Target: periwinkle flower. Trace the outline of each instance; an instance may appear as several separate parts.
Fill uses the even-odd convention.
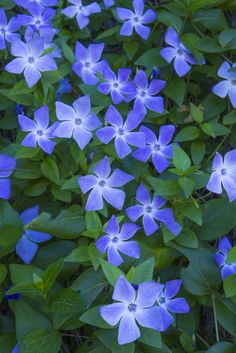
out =
[[[37,4],[43,6],[41,7],[45,7],[56,6],[58,4],[58,0],[13,0],[17,5],[27,9],[30,4],[35,5]]]
[[[117,209],[121,210],[123,206],[125,199],[125,192],[122,190],[116,189],[128,183],[135,178],[131,175],[126,173],[119,169],[115,169],[111,175],[109,159],[106,155],[102,160],[99,161],[93,169],[95,175],[82,176],[78,178],[78,183],[81,189],[83,194],[84,194],[91,190],[85,208],[86,211],[102,210],[103,206],[103,198],[111,205]]]
[[[72,89],[72,86],[68,78],[63,78],[65,79],[61,79],[59,83],[59,87],[56,91],[56,100],[60,100],[62,94],[66,93],[70,93]]]
[[[20,104],[16,104],[16,109],[15,107],[16,113],[17,115],[24,114],[23,106]]]
[[[108,8],[114,5],[115,3],[115,1],[113,0],[103,0],[105,7]]]
[[[225,154],[224,159],[218,151],[213,160],[212,169],[212,173],[210,178],[206,187],[208,190],[217,194],[222,194],[222,185],[225,190],[228,196],[230,203],[236,199],[236,149],[230,151]]]
[[[49,240],[53,237],[52,236],[48,234],[32,230],[24,230],[24,231],[21,238],[16,245],[16,253],[20,256],[24,263],[28,264],[31,262],[39,248],[38,244]],[[21,213],[20,217],[24,226],[26,226],[31,222],[38,216],[39,212],[39,206],[34,206],[32,207],[27,209]]]
[[[69,4],[70,3],[74,5],[69,6],[61,11],[63,14],[72,19],[75,15],[78,25],[79,29],[82,29],[86,27],[90,21],[89,18],[90,15],[101,12],[101,8],[97,2],[92,2],[91,4],[87,5],[83,5],[82,0],[68,0]]]
[[[174,298],[179,291],[182,284],[181,280],[176,279],[166,282],[165,287],[159,293],[157,297],[157,315],[159,319],[158,322],[158,331],[162,332],[167,330],[174,320],[174,319],[170,312],[175,313],[185,313],[189,312],[189,306],[185,298]]]
[[[104,60],[99,61],[101,57],[104,47],[104,43],[94,44],[90,44],[87,49],[78,41],[75,48],[75,62],[72,67],[73,71],[82,79],[85,84],[93,85],[97,84],[99,80],[96,76],[97,72],[102,73],[104,69],[107,64]]]
[[[236,262],[234,263],[227,263],[228,252],[232,249],[232,246],[230,242],[227,237],[228,236],[224,236],[220,241],[218,247],[218,252],[214,254],[214,256],[215,260],[221,269],[221,275],[223,280],[225,280],[229,275],[236,274]]]
[[[233,70],[231,69],[236,67],[236,63],[231,66],[226,60],[220,67],[217,73],[219,77],[221,77],[225,79],[221,81],[212,88],[212,92],[216,95],[222,98],[225,98],[228,94],[230,101],[234,108],[236,108],[236,72],[231,71]]]
[[[57,119],[61,121],[58,126],[55,130],[55,136],[63,138],[69,138],[73,137],[73,138],[77,143],[81,150],[89,143],[93,136],[92,131],[99,127],[102,124],[98,117],[91,111],[90,96],[86,95],[79,98],[73,102],[72,107],[68,105],[61,102],[56,102],[56,111]]]
[[[11,54],[17,58],[12,61],[5,66],[5,70],[12,73],[17,74],[23,73],[28,87],[32,87],[40,80],[41,76],[41,72],[57,70],[57,66],[53,58],[48,54],[43,55],[44,49],[44,40],[41,38],[35,38],[26,43],[16,39],[12,42],[11,49]]]
[[[109,123],[112,126],[107,126],[97,131],[97,136],[103,143],[108,144],[114,137],[115,141],[115,147],[119,158],[123,158],[130,154],[132,150],[130,146],[143,147],[145,146],[145,134],[141,132],[133,132],[144,118],[143,114],[134,111],[130,111],[125,122],[124,123],[121,114],[117,111],[115,107],[110,105],[105,116],[105,121]]]
[[[109,67],[105,67],[103,71],[103,74],[104,82],[100,83],[97,88],[100,92],[106,95],[110,94],[113,102],[114,104],[118,104],[125,100],[127,95],[134,93],[135,93],[135,88],[133,82],[129,81],[128,81],[131,73],[131,69],[123,68],[118,69],[118,75],[116,76],[114,72]]]
[[[2,154],[0,154],[0,199],[6,199],[6,200],[10,198],[11,190],[11,186],[9,177],[13,172],[16,166],[16,162],[15,158]]]
[[[144,282],[140,284],[136,292],[133,287],[126,279],[123,275],[117,281],[114,288],[112,299],[116,301],[115,303],[100,307],[100,314],[102,317],[109,325],[114,326],[119,323],[118,342],[120,345],[129,343],[137,340],[140,336],[140,331],[137,323],[141,326],[157,330],[160,318],[156,315],[157,309],[154,304],[158,295],[162,291],[163,285],[157,283],[153,281],[151,282]]]
[[[164,101],[163,97],[155,96],[158,93],[163,89],[166,83],[164,80],[156,79],[152,80],[149,85],[148,79],[146,74],[143,70],[139,70],[135,76],[133,81],[136,85],[136,89],[134,93],[130,94],[129,95],[127,100],[130,101],[135,99],[134,104],[134,110],[141,111],[146,114],[148,109],[155,112],[160,113],[164,112]]]
[[[30,14],[31,15],[22,14],[18,14],[17,17],[20,22],[21,25],[26,26],[31,26],[33,30],[38,30],[42,28],[48,29],[52,28],[52,19],[55,14],[56,10],[55,10],[51,8],[44,8],[37,4],[30,4],[27,9]]]
[[[132,3],[134,11],[129,10],[131,9],[117,7],[116,11],[118,16],[120,20],[125,21],[120,31],[120,35],[127,36],[131,36],[133,33],[134,29],[140,37],[141,36],[146,41],[149,36],[150,32],[150,28],[145,25],[155,21],[157,17],[155,12],[150,9],[144,13],[144,0],[133,0]]]
[[[146,236],[150,236],[159,229],[158,221],[164,223],[167,228],[176,236],[181,232],[181,228],[175,220],[172,210],[169,208],[161,208],[166,204],[166,200],[159,196],[155,196],[152,200],[147,188],[141,184],[138,188],[136,194],[136,199],[139,203],[126,209],[126,213],[130,219],[134,222],[142,216],[142,222]]]
[[[133,258],[140,258],[140,249],[137,241],[128,240],[133,237],[136,232],[141,228],[135,224],[131,223],[124,223],[121,228],[121,231],[117,218],[113,215],[104,230],[107,234],[101,237],[96,241],[96,245],[99,251],[103,253],[107,252],[108,262],[116,266],[118,266],[124,261],[120,254],[121,253]]]
[[[146,137],[146,146],[137,150],[133,152],[132,156],[142,162],[146,163],[149,159],[151,157],[156,170],[160,173],[163,173],[167,169],[170,164],[169,159],[172,159],[173,155],[173,144],[169,144],[172,138],[175,131],[174,125],[165,125],[160,127],[158,139],[153,131],[143,125],[139,130],[144,133]]]
[[[12,17],[7,24],[7,19],[6,14],[3,8],[0,8],[0,50],[5,49],[6,47],[6,45],[5,40],[9,42],[12,42],[14,39],[19,38],[20,38],[20,34],[18,33],[14,33],[20,28],[20,24],[18,19],[16,18],[18,17]]]
[[[161,49],[160,53],[163,58],[169,63],[174,59],[174,68],[178,76],[182,77],[183,76],[187,74],[191,69],[191,65],[195,65],[198,63],[197,62],[193,55],[183,44],[180,40],[178,34],[174,29],[170,27],[166,32],[165,37],[165,42],[171,46],[169,46],[162,49]],[[203,59],[202,63],[206,62]]]
[[[42,150],[49,154],[52,153],[56,143],[50,140],[55,137],[53,133],[58,123],[55,123],[48,128],[49,122],[49,113],[48,106],[43,106],[34,112],[35,121],[24,115],[19,114],[18,119],[22,131],[29,132],[22,141],[22,145],[26,147],[36,148],[38,144]]]
[[[20,350],[20,345],[18,342],[14,348],[11,353],[20,353],[19,348]]]

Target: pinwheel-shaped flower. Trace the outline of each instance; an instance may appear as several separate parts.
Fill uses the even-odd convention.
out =
[[[231,244],[226,236],[224,236],[220,241],[218,247],[219,252],[215,253],[214,257],[217,263],[221,269],[221,275],[223,280],[225,280],[229,275],[236,274],[236,262],[234,263],[228,263],[226,262],[227,260],[229,250],[232,249],[232,245]]]
[[[162,290],[157,297],[157,301],[158,305],[157,310],[157,315],[159,319],[158,322],[158,331],[162,332],[167,330],[174,320],[174,319],[170,312],[177,313],[185,313],[189,312],[189,306],[185,298],[174,298],[179,291],[183,281],[177,279],[166,282],[165,286]]]
[[[133,157],[145,163],[151,158],[156,170],[160,173],[164,172],[168,167],[170,163],[168,159],[171,159],[173,155],[173,144],[169,144],[173,136],[175,129],[174,125],[166,125],[161,127],[159,131],[159,135],[158,140],[153,131],[143,125],[139,130],[144,133],[146,137],[146,147],[138,149],[132,153]]]
[[[17,17],[12,17],[7,24],[7,19],[6,14],[3,8],[0,8],[0,50],[5,49],[6,47],[6,45],[5,40],[9,42],[13,42],[11,41],[17,38],[20,38],[20,34],[19,33],[15,33],[20,27],[20,23]]]
[[[218,151],[213,160],[212,169],[212,173],[209,181],[206,187],[208,190],[213,192],[217,194],[222,194],[222,185],[226,191],[230,202],[234,201],[236,198],[236,149],[230,151],[225,154],[224,159]]]
[[[125,199],[125,193],[123,190],[119,190],[116,188],[123,186],[135,178],[131,174],[126,173],[119,169],[115,169],[110,176],[111,171],[109,159],[106,155],[102,160],[97,163],[93,170],[96,175],[92,175],[82,176],[78,178],[78,182],[83,194],[87,193],[88,191],[92,189],[90,193],[85,207],[86,211],[99,210],[103,208],[103,198],[110,204],[114,207],[120,210],[122,209]]]
[[[17,15],[17,17],[21,25],[26,26],[31,26],[33,30],[38,30],[42,28],[48,29],[52,28],[52,19],[55,14],[56,10],[55,10],[51,8],[45,8],[37,4],[30,4],[27,9],[30,14],[31,15],[27,15],[23,14]]]
[[[25,230],[23,233],[22,237],[18,242],[16,245],[16,252],[26,264],[30,263],[34,257],[39,247],[38,244],[49,240],[53,237],[52,236],[48,234],[32,230]],[[34,219],[38,216],[39,212],[39,206],[35,206],[28,209],[21,213],[20,217],[24,226],[28,225]]]
[[[110,142],[115,137],[115,145],[117,153],[119,158],[123,158],[127,156],[132,151],[130,145],[138,147],[145,147],[145,134],[142,132],[132,132],[139,125],[143,118],[143,114],[134,111],[130,111],[124,124],[122,117],[119,113],[114,106],[110,106],[106,114],[105,119],[111,126],[107,126],[97,131],[97,136],[102,142],[106,144]]]
[[[101,57],[104,47],[104,43],[94,44],[90,44],[86,49],[82,44],[77,41],[75,51],[75,62],[72,67],[73,71],[80,77],[81,77],[84,83],[87,84],[96,85],[99,81],[96,75],[99,71],[102,75],[102,73],[107,64],[105,60],[99,61]]]
[[[89,18],[90,15],[101,12],[101,9],[97,2],[93,2],[87,6],[83,5],[82,1],[80,0],[68,0],[69,3],[74,4],[62,10],[61,12],[65,15],[70,18],[73,18],[75,15],[78,25],[79,29],[82,29],[86,27],[90,21]]]
[[[107,234],[96,241],[96,245],[99,251],[103,253],[107,252],[108,262],[118,267],[123,261],[123,260],[119,253],[120,252],[130,257],[136,258],[140,258],[140,249],[137,241],[128,240],[133,237],[136,232],[140,229],[136,224],[128,223],[124,223],[121,228],[121,231],[117,218],[113,215],[104,230]]]
[[[118,104],[125,100],[127,95],[136,93],[135,92],[135,88],[133,82],[128,82],[131,73],[131,69],[122,68],[118,69],[118,76],[116,76],[114,72],[108,67],[105,67],[103,71],[103,77],[105,81],[99,84],[97,88],[100,92],[106,95],[111,94],[111,97],[114,104]]]
[[[21,114],[18,117],[19,123],[21,127],[22,131],[29,132],[22,141],[22,145],[28,147],[35,148],[38,144],[42,150],[49,154],[51,154],[55,146],[55,142],[51,141],[51,138],[55,137],[54,135],[54,131],[58,123],[55,123],[48,128],[49,120],[49,113],[48,106],[43,106],[34,112],[34,116],[36,121],[34,121],[26,116]]]
[[[150,195],[146,187],[141,184],[137,190],[136,195],[136,200],[140,203],[126,209],[126,212],[129,218],[134,222],[142,216],[142,222],[146,235],[148,236],[156,232],[159,228],[157,221],[164,223],[167,228],[176,236],[181,232],[181,228],[177,222],[175,222],[173,213],[171,209],[167,208],[161,209],[165,204],[166,200],[158,196],[154,196],[153,200],[151,200]]]
[[[116,9],[118,17],[123,21],[125,21],[120,31],[120,34],[124,36],[130,36],[133,34],[133,30],[134,30],[146,41],[149,36],[150,32],[150,28],[145,25],[155,21],[157,17],[155,12],[151,9],[147,10],[144,14],[144,1],[142,0],[133,0],[132,3],[134,11],[134,12],[129,9],[125,8],[121,8],[119,7]]]
[[[55,6],[58,4],[58,0],[13,0],[17,5],[27,9],[30,4],[34,5],[38,4],[42,6],[42,7],[46,7]]]
[[[221,81],[212,88],[212,92],[218,96],[222,98],[225,98],[228,94],[230,101],[234,108],[236,108],[236,72],[232,72],[232,68],[235,68],[236,64],[230,65],[226,60],[220,67],[217,73],[219,77],[221,77],[225,79]]]
[[[156,330],[159,324],[159,318],[157,315],[157,307],[153,306],[159,293],[162,291],[163,285],[153,282],[146,282],[139,284],[137,292],[136,292],[132,285],[128,282],[124,276],[121,276],[116,283],[114,289],[112,299],[117,301],[117,302],[100,308],[100,314],[102,317],[109,325],[114,326],[119,323],[118,342],[120,345],[129,343],[137,340],[140,336],[140,331],[138,325]]]
[[[139,70],[137,74],[136,74],[134,78],[134,82],[136,85],[136,89],[134,93],[128,95],[127,101],[131,101],[131,100],[135,99],[134,104],[134,110],[137,111],[142,112],[145,114],[147,113],[147,109],[154,111],[161,114],[164,110],[164,101],[163,97],[155,96],[158,93],[163,89],[166,83],[165,81],[156,79],[151,81],[149,85],[148,79],[146,74],[143,70]]]
[[[12,42],[11,49],[11,55],[18,57],[12,61],[5,66],[5,70],[12,73],[19,74],[23,72],[28,87],[32,87],[34,85],[40,80],[41,76],[41,72],[57,70],[57,66],[53,58],[48,54],[42,55],[45,49],[44,44],[44,40],[41,38],[35,38],[26,43],[16,39]]]
[[[6,155],[0,154],[0,198],[4,199],[8,199],[10,198],[11,190],[11,186],[9,177],[13,172],[16,166],[16,160],[12,157]]]
[[[63,138],[70,138],[73,136],[79,147],[82,149],[89,143],[93,136],[92,131],[99,127],[101,123],[97,116],[91,111],[90,97],[87,95],[77,99],[73,104],[73,107],[72,107],[61,102],[56,102],[56,113],[57,117],[61,122],[55,130],[55,136]]]

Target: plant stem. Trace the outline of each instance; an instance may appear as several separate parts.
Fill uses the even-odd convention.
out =
[[[215,331],[216,335],[216,339],[217,343],[220,341],[219,336],[218,324],[217,319],[216,307],[215,302],[215,297],[213,293],[212,295],[213,311],[214,315]]]
[[[208,348],[211,346],[197,333],[196,334],[196,335],[201,342]]]

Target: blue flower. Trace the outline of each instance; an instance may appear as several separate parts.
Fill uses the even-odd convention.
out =
[[[46,7],[55,6],[58,4],[58,0],[13,0],[17,5],[27,9],[29,5],[38,5],[38,4],[42,6],[42,7]]]
[[[30,4],[27,9],[30,14],[31,15],[27,15],[23,14],[17,15],[17,17],[19,20],[21,25],[26,26],[31,26],[33,30],[47,29],[51,29],[52,27],[52,19],[56,12],[56,10],[49,8],[44,8],[37,4]]]
[[[7,24],[7,19],[6,14],[3,8],[0,8],[0,50],[5,49],[6,47],[6,45],[5,40],[9,42],[11,42],[15,39],[17,38],[19,39],[20,38],[20,34],[19,33],[15,33],[20,27],[20,23],[17,17],[12,17],[8,23]]]
[[[65,79],[61,79],[59,83],[59,87],[56,92],[56,100],[60,100],[61,95],[65,93],[70,93],[72,89],[72,86],[70,82],[67,78],[63,78]]]
[[[14,348],[11,353],[20,353],[19,348],[20,348],[20,344],[18,342]]]
[[[53,237],[52,236],[48,234],[32,230],[24,230],[22,237],[18,242],[16,245],[16,252],[26,264],[30,263],[34,257],[39,247],[38,244],[49,240]],[[37,217],[39,213],[39,206],[35,206],[30,208],[21,213],[20,217],[24,226],[26,226],[27,225]]]
[[[16,166],[16,162],[15,158],[11,157],[6,155],[0,154],[0,198],[4,199],[8,199],[10,198],[11,190],[11,186],[9,177],[13,172]]]
[[[217,263],[221,269],[221,275],[223,280],[225,280],[229,275],[236,274],[236,263],[227,263],[228,252],[232,249],[232,245],[231,244],[226,236],[224,236],[220,241],[218,246],[218,250],[219,250],[214,256],[215,259]]]
[[[232,72],[232,68],[235,68],[236,64],[230,65],[226,60],[220,67],[217,73],[219,77],[221,77],[225,79],[221,81],[212,88],[212,92],[216,95],[222,98],[225,98],[228,94],[230,101],[234,108],[236,108],[236,72]]]
[[[130,223],[124,223],[120,229],[119,224],[117,218],[113,215],[104,230],[107,233],[96,241],[96,245],[99,251],[103,253],[107,252],[108,262],[118,267],[123,261],[123,260],[119,253],[120,252],[130,257],[135,258],[140,258],[140,249],[137,241],[128,240],[133,237],[136,232],[140,229],[136,224]]]

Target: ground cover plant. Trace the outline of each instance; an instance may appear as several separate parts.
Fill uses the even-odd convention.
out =
[[[0,353],[234,353],[236,349],[236,258],[235,236],[236,214],[236,77],[235,55],[236,51],[236,0],[101,0],[97,1],[75,0],[0,0],[0,220]]]

